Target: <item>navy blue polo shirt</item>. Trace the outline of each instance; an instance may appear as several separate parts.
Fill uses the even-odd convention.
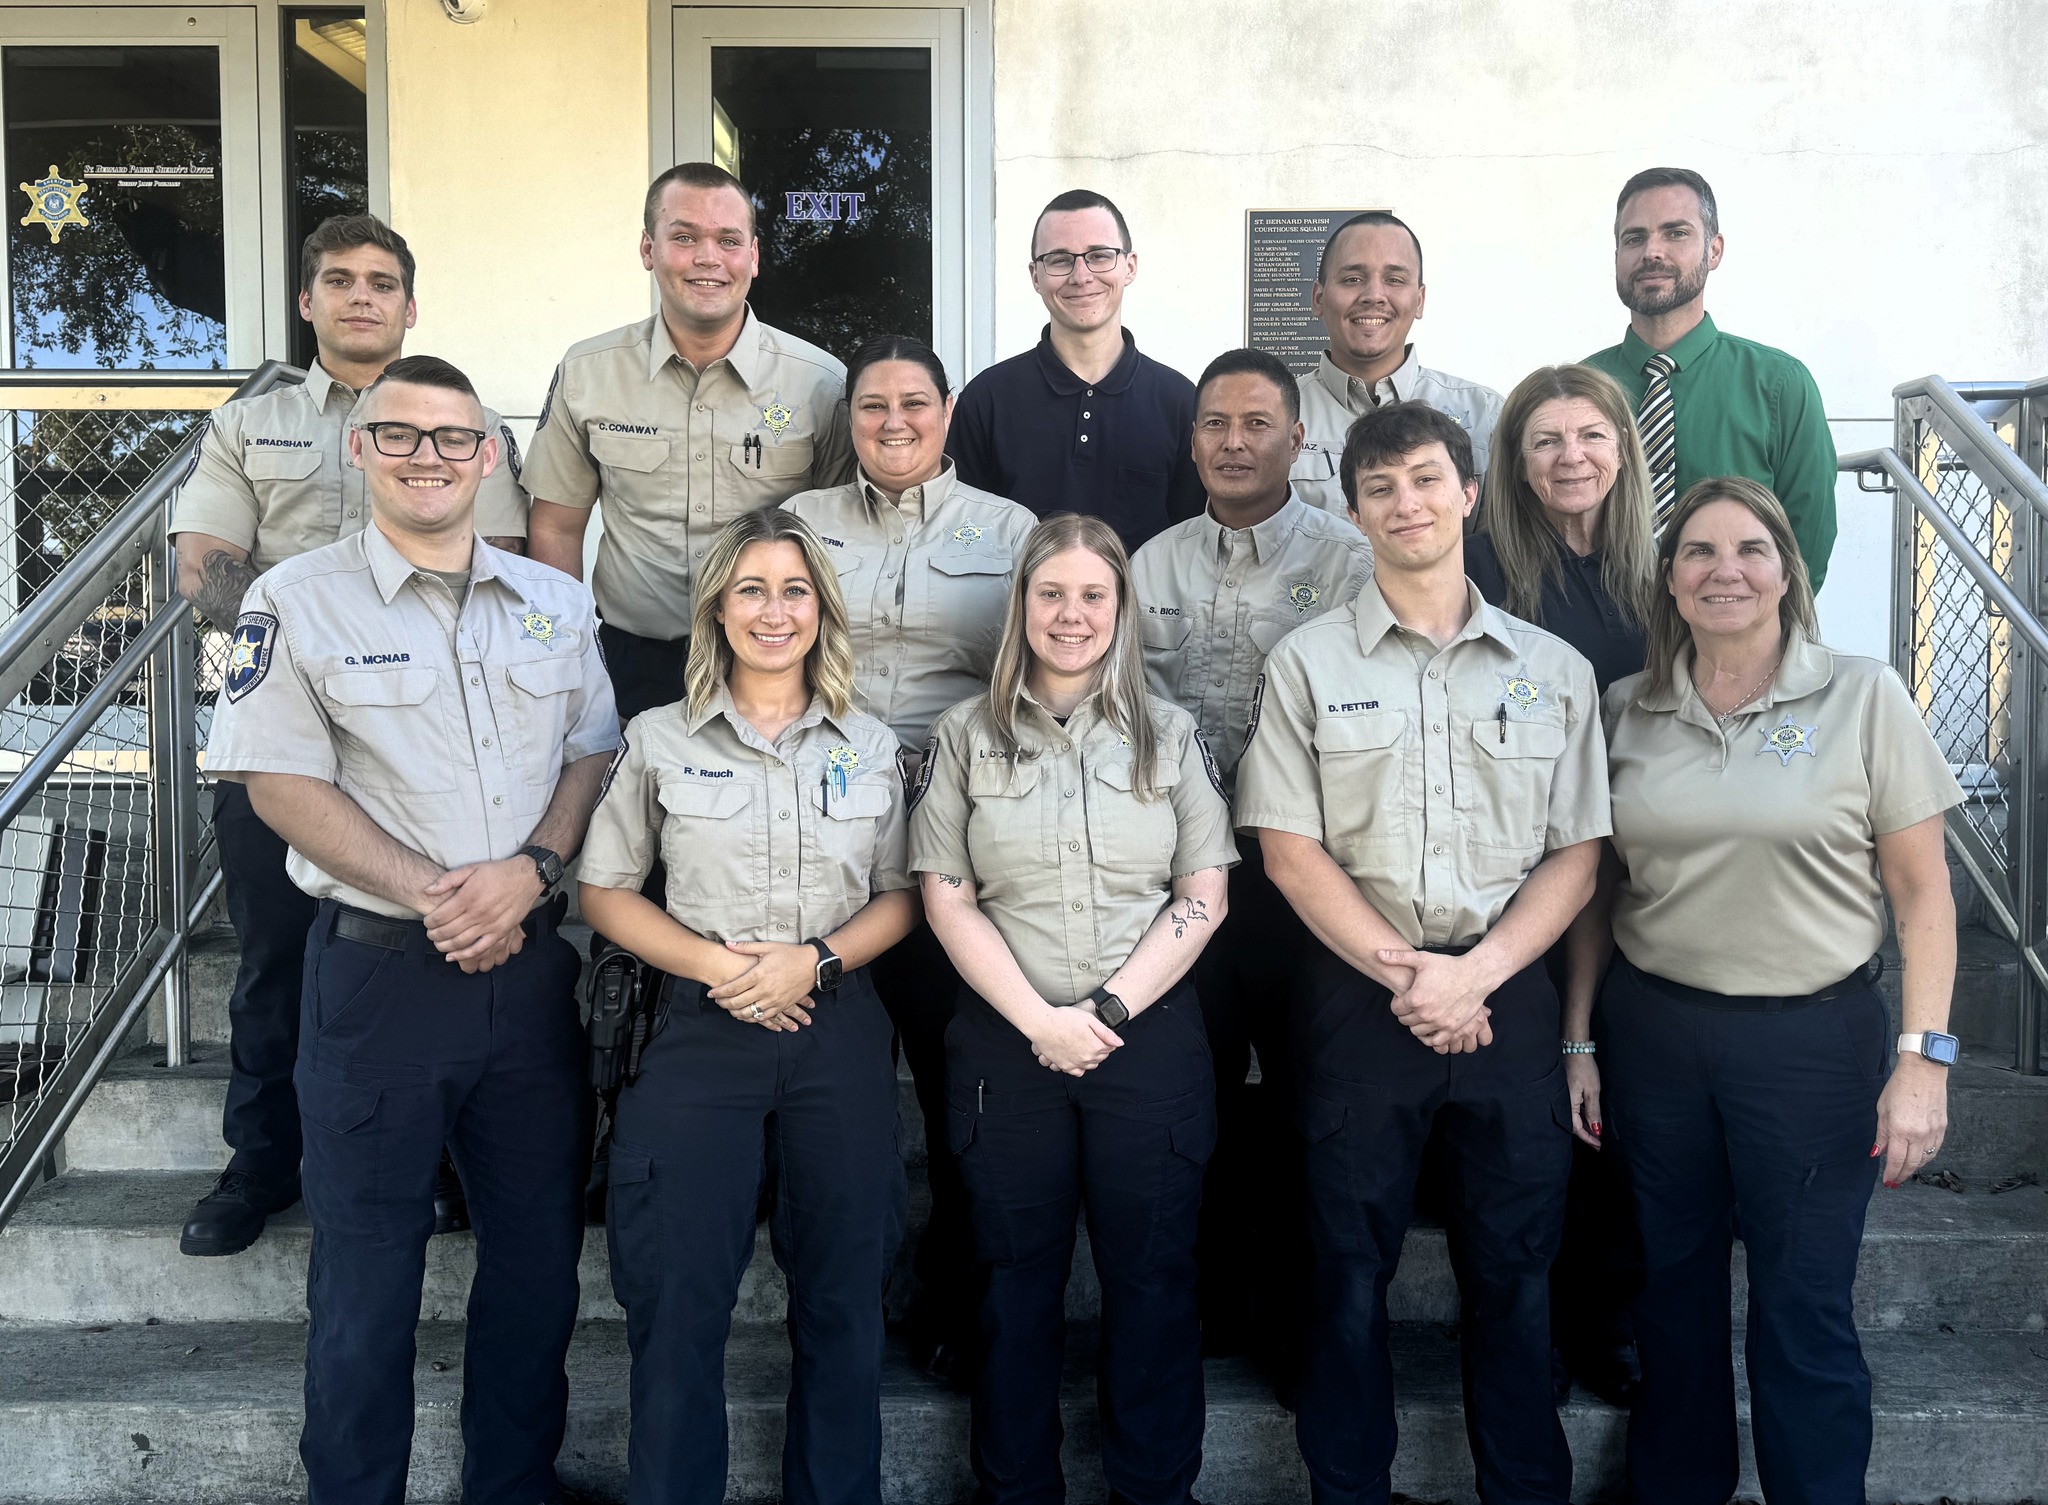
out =
[[[1535,623],[1569,644],[1592,663],[1599,691],[1604,692],[1612,682],[1643,670],[1647,652],[1644,629],[1631,623],[1605,588],[1601,575],[1604,550],[1580,557],[1560,542],[1558,547],[1561,575],[1547,575]],[[1507,583],[1489,535],[1477,534],[1465,538],[1465,573],[1489,603],[1507,611]]]
[[[1040,517],[1066,511],[1098,516],[1113,526],[1130,552],[1174,522],[1202,514],[1207,498],[1190,452],[1196,388],[1184,375],[1139,353],[1129,330],[1123,331],[1124,354],[1101,382],[1086,383],[1061,362],[1052,348],[1049,324],[1034,349],[1000,362],[971,380],[958,397],[947,446],[961,482],[1018,502]]]

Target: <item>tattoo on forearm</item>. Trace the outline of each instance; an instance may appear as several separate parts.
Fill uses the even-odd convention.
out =
[[[1211,923],[1205,900],[1192,896],[1185,900],[1183,906],[1169,909],[1168,916],[1174,927],[1175,940],[1185,939],[1189,925]]]
[[[932,874],[937,880],[955,889],[962,887],[964,880],[956,876],[944,874]]]
[[[212,550],[201,562],[199,587],[191,602],[209,622],[224,630],[232,629],[240,614],[242,599],[260,573],[245,559],[238,559],[223,550]]]

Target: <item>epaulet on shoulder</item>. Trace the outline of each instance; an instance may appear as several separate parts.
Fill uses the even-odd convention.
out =
[[[651,322],[642,320],[572,343],[562,358],[564,364],[582,358],[632,346],[641,342],[651,334]]]

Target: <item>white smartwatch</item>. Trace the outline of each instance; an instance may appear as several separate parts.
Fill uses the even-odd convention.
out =
[[[1897,1039],[1897,1051],[1902,1054],[1911,1052],[1919,1054],[1928,1060],[1944,1066],[1952,1066],[1957,1062],[1959,1054],[1959,1041],[1952,1035],[1939,1032],[1922,1032],[1902,1033]]]

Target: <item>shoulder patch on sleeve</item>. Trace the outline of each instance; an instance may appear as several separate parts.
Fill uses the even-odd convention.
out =
[[[540,409],[536,425],[536,431],[546,426],[562,375],[562,364],[558,363],[551,378],[550,384]]]
[[[601,803],[608,794],[617,773],[629,751],[629,743],[622,732],[619,746],[602,780],[596,802]]]
[[[1194,737],[1200,751],[1205,771],[1212,786],[1220,797],[1228,800],[1218,764],[1209,743],[1203,733],[1198,728],[1193,731]]]
[[[223,687],[230,702],[237,702],[259,685],[267,674],[273,658],[279,620],[269,612],[244,612],[239,618],[231,642]]]
[[[504,458],[515,484],[521,480],[523,467],[521,452],[509,424],[501,423],[499,431],[504,451]]]
[[[1267,675],[1262,671],[1256,683],[1250,709],[1243,747],[1240,751],[1240,757],[1248,751],[1260,722],[1263,698],[1267,682]],[[1205,757],[1208,752],[1205,746]]]
[[[932,778],[939,745],[939,738],[934,735],[929,738],[916,776],[907,787],[907,811],[915,809],[927,791]]]

